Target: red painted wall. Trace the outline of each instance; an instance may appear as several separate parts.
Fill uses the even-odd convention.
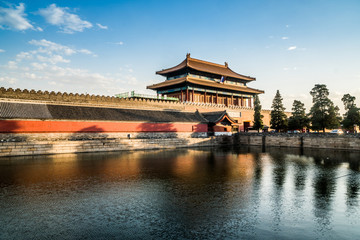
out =
[[[126,122],[104,122],[60,121],[24,120],[0,120],[0,132],[5,133],[35,133],[58,132],[207,132],[207,124],[189,123],[148,123]]]

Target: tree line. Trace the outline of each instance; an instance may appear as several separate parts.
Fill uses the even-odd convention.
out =
[[[342,127],[346,131],[355,132],[355,125],[360,126],[360,110],[355,103],[356,98],[347,93],[341,99],[344,105],[346,112],[342,118],[339,112],[339,108],[333,103],[329,97],[329,91],[325,84],[316,84],[310,92],[313,104],[308,114],[303,103],[298,100],[294,100],[291,115],[289,119],[285,113],[285,108],[282,102],[283,99],[278,89],[272,103],[270,117],[270,128],[271,128],[278,132],[282,132],[290,130],[297,130],[310,129],[316,131],[321,131],[325,132],[325,129],[334,129]],[[256,94],[254,101],[254,114],[253,129],[259,131],[264,128],[261,112],[261,104],[258,96]]]

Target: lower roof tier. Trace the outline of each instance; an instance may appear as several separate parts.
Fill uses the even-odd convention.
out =
[[[217,91],[230,91],[234,93],[243,94],[252,94],[250,95],[264,93],[264,91],[247,87],[245,86],[240,86],[231,84],[221,83],[210,80],[200,79],[187,76],[186,77],[170,80],[165,81],[160,83],[147,86],[147,89],[150,89],[159,91],[166,90],[177,87],[186,85],[187,86],[191,85],[196,86],[200,86],[204,88],[211,89]]]

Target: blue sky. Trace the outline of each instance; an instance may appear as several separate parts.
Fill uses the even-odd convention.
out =
[[[272,100],[277,90],[282,94],[287,110],[291,110],[292,102],[296,99],[304,102],[308,109],[311,105],[310,89],[317,83],[326,84],[330,90],[333,101],[342,108],[341,98],[343,94],[349,93],[357,97],[357,104],[360,105],[360,0],[300,0],[272,1],[268,0],[208,1],[109,1],[65,1],[0,1],[0,85],[13,88],[112,95],[131,90],[143,93],[154,93],[146,89],[147,85],[162,81],[163,77],[155,75],[155,71],[173,66],[181,62],[185,57],[186,53],[190,52],[192,57],[219,63],[228,62],[230,68],[239,73],[256,77],[257,81],[248,86],[264,90],[266,94],[260,95],[263,108],[270,109]]]

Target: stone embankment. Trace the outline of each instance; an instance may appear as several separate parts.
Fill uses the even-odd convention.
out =
[[[326,133],[304,133],[296,134],[274,133],[240,133],[235,136],[236,140],[235,141],[242,145],[268,146],[281,147],[290,147],[309,148],[332,149],[360,151],[360,134],[341,134],[341,135]]]
[[[360,151],[360,134],[333,135],[331,134],[290,134],[250,133],[241,133],[230,136],[222,136],[212,137],[183,135],[171,136],[169,134],[151,133],[135,135],[131,135],[129,139],[123,134],[103,134],[99,133],[75,134],[67,134],[53,133],[51,134],[0,134],[0,157],[52,154],[92,152],[101,152],[131,150],[159,149],[180,148],[227,145],[248,145],[268,147],[287,147],[304,148],[323,149]]]
[[[134,150],[157,149],[162,149],[192,147],[215,146],[224,145],[228,146],[234,144],[233,140],[234,138],[228,136],[208,137],[184,137],[180,136],[172,137],[165,134],[159,134],[143,136],[132,135],[128,138],[121,136],[107,134],[109,135],[99,134],[75,135],[57,134],[53,133],[46,136],[46,134],[24,134],[20,135],[12,134],[0,134],[0,157],[33,155],[56,154],[71,153],[94,152],[104,152],[113,151]]]

